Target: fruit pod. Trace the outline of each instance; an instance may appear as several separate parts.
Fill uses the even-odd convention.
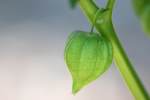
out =
[[[103,73],[107,70],[112,62],[112,47],[110,42],[108,41],[103,37],[99,36],[99,34],[86,32],[81,31],[78,31],[74,32],[70,35],[66,44],[65,53],[65,60],[70,72],[72,76],[73,82],[72,92],[75,94],[76,93],[83,87],[89,83],[95,80]]]

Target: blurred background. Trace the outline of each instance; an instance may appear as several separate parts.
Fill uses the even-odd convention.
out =
[[[123,81],[121,76],[114,64],[112,64],[111,68],[103,75],[97,80],[90,84],[82,90],[74,97],[71,93],[71,88],[72,82],[70,74],[65,64],[63,55],[65,44],[66,39],[70,32],[77,30],[90,31],[90,26],[85,17],[82,13],[79,8],[72,10],[69,8],[67,0],[0,0],[0,100],[134,100]],[[138,18],[134,14],[131,4],[131,0],[117,0],[115,9],[114,10],[113,21],[117,32],[119,37],[135,68],[148,91],[150,92],[150,65],[150,40],[142,31],[139,24]],[[104,6],[106,0],[95,0],[99,5]]]

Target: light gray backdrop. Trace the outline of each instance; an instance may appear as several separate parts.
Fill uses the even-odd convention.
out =
[[[67,0],[0,0],[0,100],[133,100],[133,98],[126,87],[119,73],[114,64],[111,67],[103,76],[91,84],[86,87],[75,96],[71,95],[71,77],[66,66],[63,58],[63,54],[65,42],[67,37],[69,33],[75,30],[82,30],[86,31],[90,30],[89,24],[80,10],[79,7],[75,10],[69,9]],[[150,38],[147,38],[141,29],[137,18],[134,14],[131,5],[130,0],[117,0],[116,5],[114,12],[113,21],[116,28],[116,31],[130,58],[134,64],[136,69],[145,85],[150,92],[150,65]],[[95,0],[99,4],[105,4],[104,1],[106,0]]]

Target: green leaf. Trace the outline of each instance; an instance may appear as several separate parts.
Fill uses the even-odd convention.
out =
[[[141,16],[141,22],[143,29],[145,33],[149,34],[150,37],[150,5],[148,5],[148,7],[147,5],[143,11],[142,15]]]
[[[88,84],[95,80],[100,76],[109,68],[111,63],[112,63],[112,48],[111,43],[107,41],[104,37],[99,36],[99,34],[86,32],[78,31],[76,31],[71,34],[68,39],[65,50],[65,60],[72,76],[73,82],[72,90],[73,94],[75,94],[81,89]]]
[[[133,3],[133,7],[136,13],[140,20],[141,24],[141,26],[144,32],[148,34],[150,37],[150,0],[133,0],[132,3]]]
[[[150,2],[150,0],[132,0],[133,6],[134,9],[137,15],[140,16],[144,9]]]
[[[70,6],[73,10],[76,6],[78,2],[78,0],[69,0]]]

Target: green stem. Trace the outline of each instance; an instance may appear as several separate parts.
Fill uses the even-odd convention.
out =
[[[104,19],[104,23],[96,23],[95,26],[98,31],[112,43],[113,49],[114,58],[118,68],[124,79],[128,87],[134,96],[136,100],[150,100],[149,94],[148,93],[144,87],[137,74],[128,58],[128,57],[125,52],[116,34],[115,33],[111,19],[111,14],[109,14],[113,11],[110,11],[108,16],[108,13],[103,20],[102,18],[102,22]],[[80,0],[80,6],[83,11],[88,18],[91,23],[93,22],[93,18],[97,10],[99,9],[92,0]],[[113,7],[112,5],[114,4],[114,0],[110,0],[107,5],[107,8],[112,7]]]
[[[98,9],[95,14],[93,18],[93,20],[91,24],[92,28],[91,26],[91,33],[93,33],[96,21],[98,16],[101,11],[102,13],[102,10],[100,9]]]

